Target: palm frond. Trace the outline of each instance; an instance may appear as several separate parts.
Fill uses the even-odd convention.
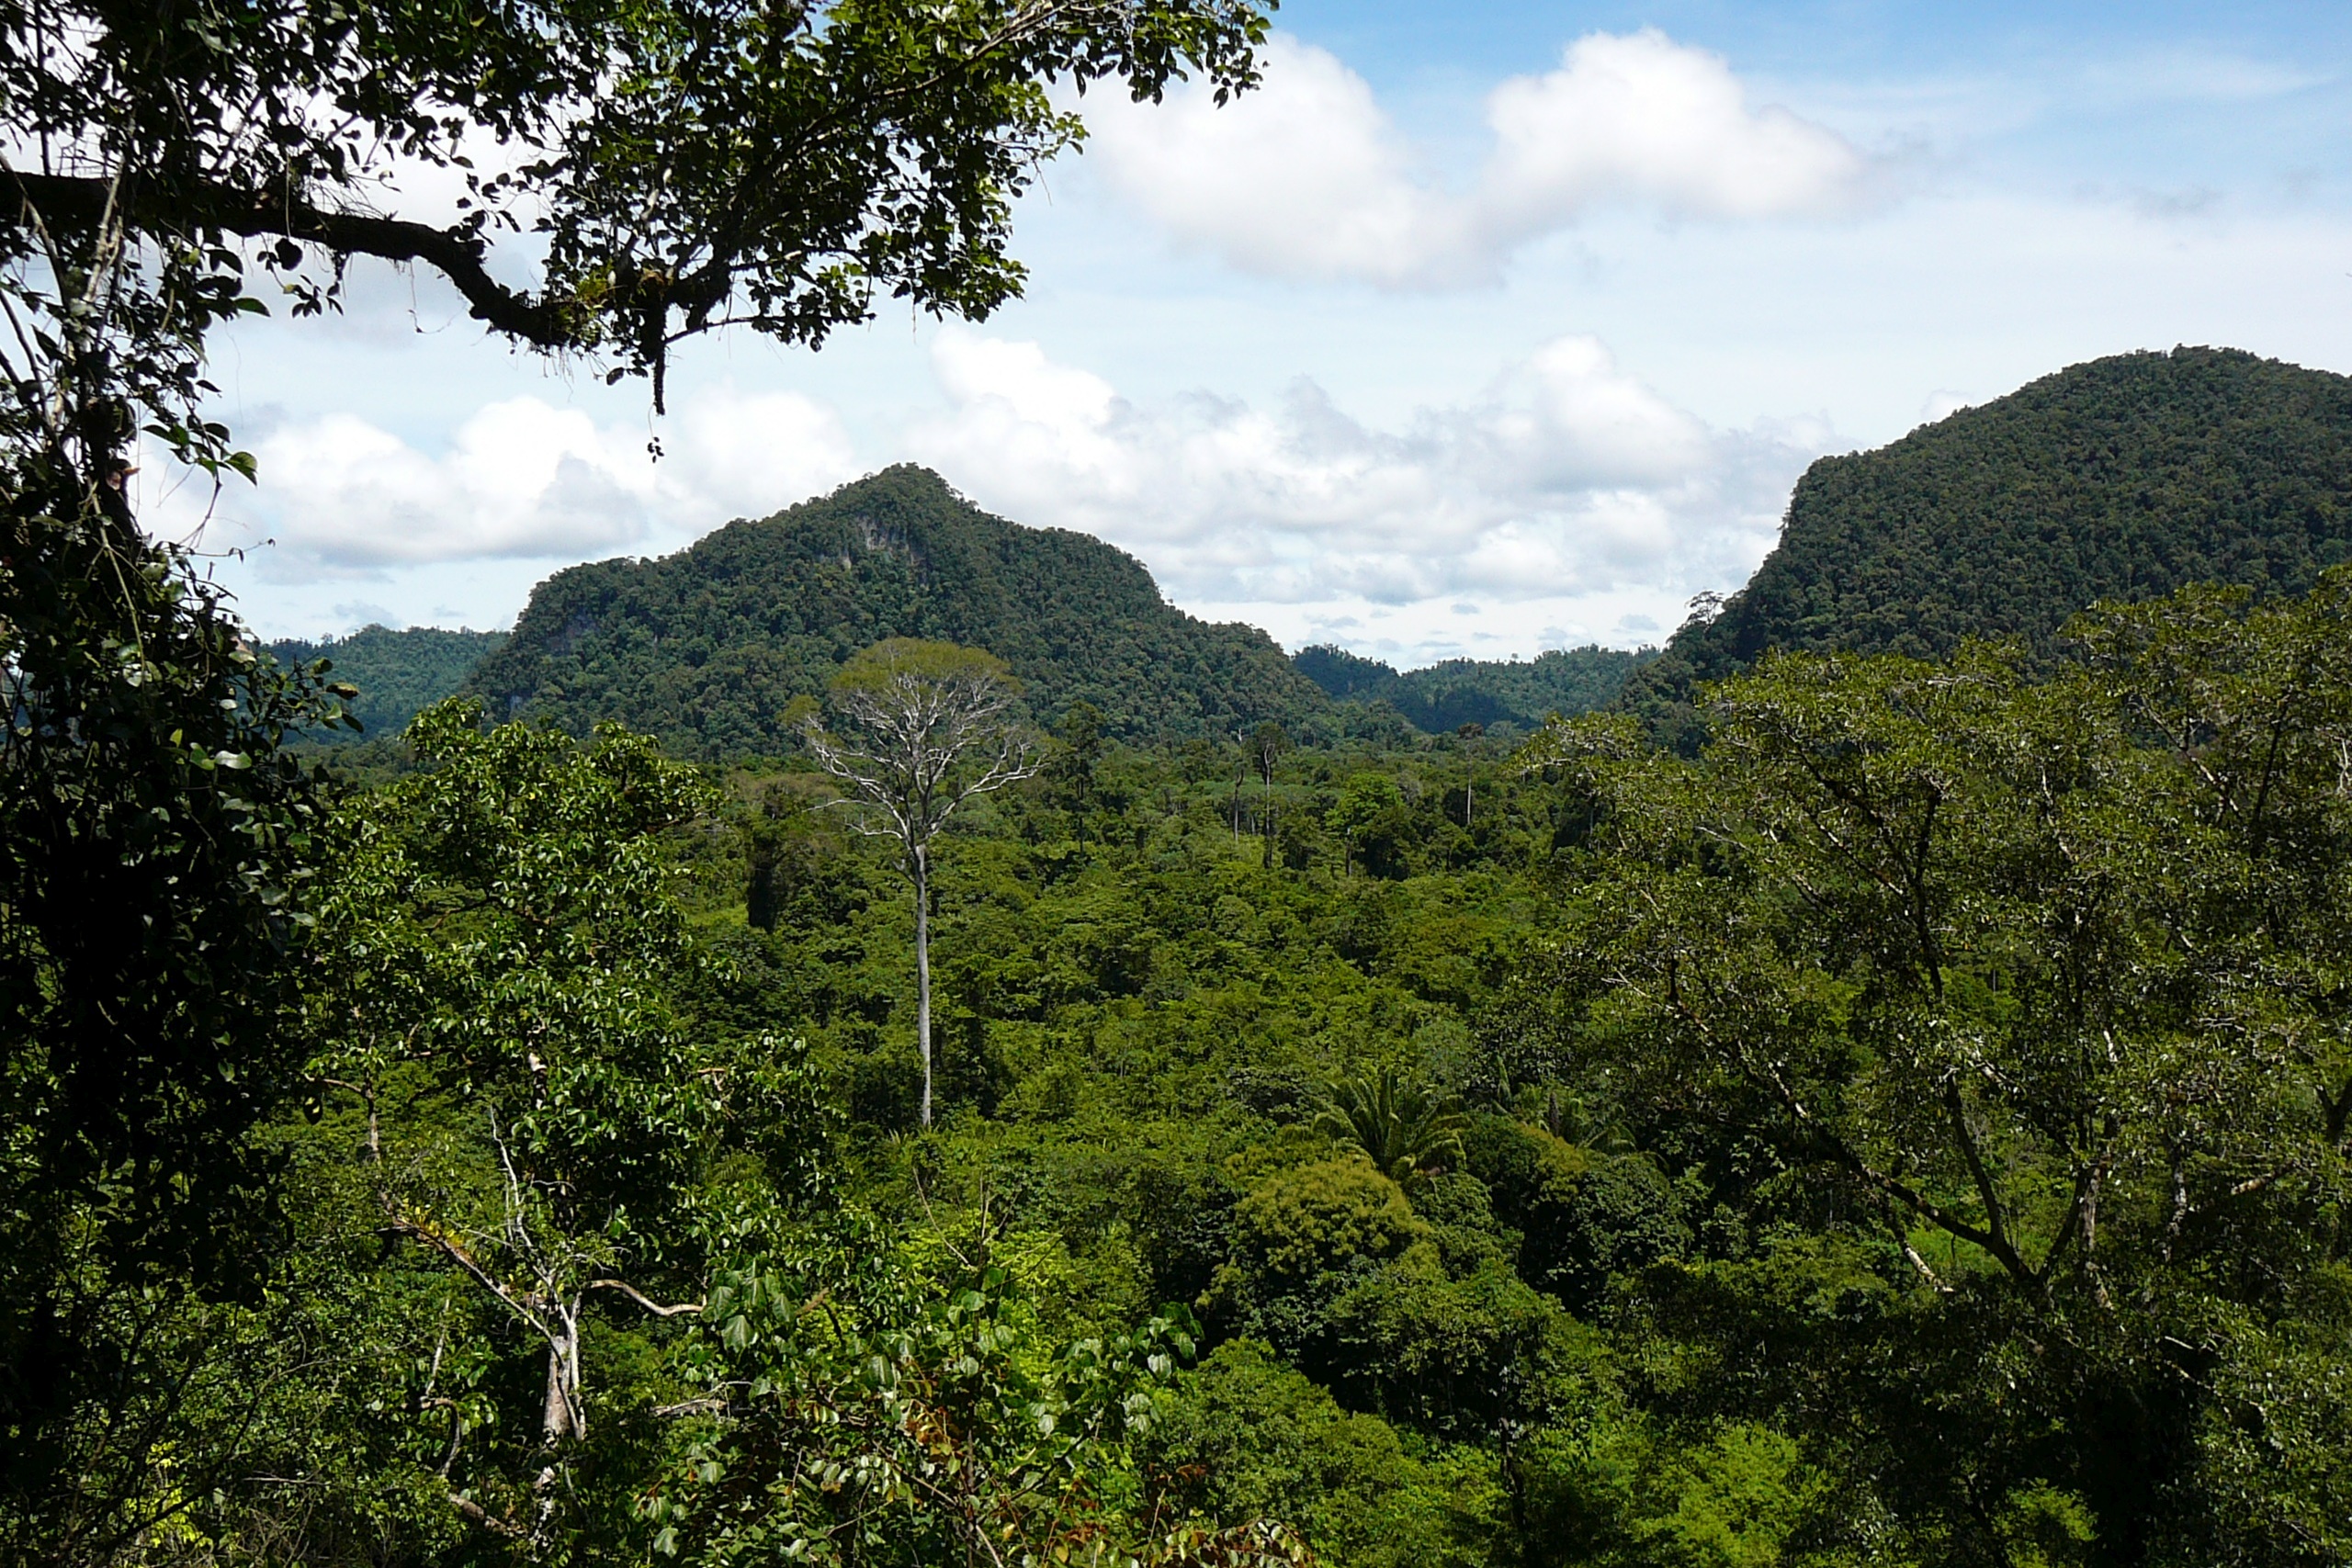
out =
[[[1458,1098],[1433,1092],[1428,1086],[1408,1079],[1392,1068],[1385,1067],[1371,1075],[1342,1077],[1325,1089],[1314,1126],[1336,1142],[1361,1149],[1379,1169],[1401,1184],[1410,1185],[1464,1158],[1461,1134],[1466,1123]]]

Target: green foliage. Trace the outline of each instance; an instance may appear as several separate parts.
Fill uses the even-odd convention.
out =
[[[69,453],[14,445],[0,452],[0,1556],[34,1563],[114,1551],[233,1468],[234,1385],[206,1368],[205,1344],[232,1303],[250,1302],[280,1242],[270,1148],[257,1134],[300,1081],[299,975],[288,959],[303,939],[329,801],[323,779],[285,751],[288,735],[334,720],[338,704],[314,672],[256,662],[217,594],[76,485]],[[191,1449],[167,1481],[153,1456],[179,1432]],[[212,1412],[199,1441],[182,1422],[192,1403]],[[12,443],[28,433],[0,419]]]
[[[307,666],[322,660],[329,661],[336,682],[353,686],[358,694],[345,706],[358,724],[357,736],[379,739],[396,737],[421,710],[458,692],[481,660],[503,645],[507,634],[413,626],[401,631],[374,624],[345,635],[316,640],[281,639],[269,643],[269,652],[283,666]],[[307,737],[332,744],[352,739],[355,732],[330,728]]]
[[[1294,654],[1293,663],[1336,702],[1383,705],[1417,728],[1434,735],[1459,731],[1463,727],[1537,728],[1553,716],[1576,716],[1611,705],[1635,671],[1658,655],[1655,649],[1627,651],[1591,646],[1570,650],[1546,650],[1531,660],[1490,661],[1453,659],[1400,674],[1386,663],[1355,655],[1333,645],[1315,645]]]
[[[1072,703],[1059,724],[1057,745],[1047,752],[1043,768],[1049,802],[1069,815],[1079,850],[1084,851],[1086,840],[1086,820],[1097,803],[1102,787],[1099,771],[1108,743],[1102,729],[1102,714],[1092,704],[1082,701]]]
[[[2213,1420],[2241,1367],[2344,1321],[2330,1279],[2343,1211],[2352,1066],[2335,1010],[2347,951],[2342,880],[2352,872],[2339,765],[2352,689],[2346,626],[2352,576],[2336,570],[2305,600],[2251,609],[2246,592],[2193,589],[2158,604],[2101,611],[2071,628],[2082,660],[2040,682],[2017,650],[1970,645],[1947,665],[1781,656],[1713,694],[1713,739],[1695,765],[1648,751],[1616,720],[1562,731],[1542,755],[1577,766],[1606,805],[1594,881],[1581,895],[1579,1050],[1634,1116],[1716,1166],[1717,1190],[1756,1224],[1873,1233],[1905,1303],[1869,1307],[1859,1332],[1815,1337],[1840,1377],[1869,1382],[1860,1358],[1896,1358],[1917,1385],[1860,1397],[1913,1521],[1967,1549],[2007,1528],[1962,1500],[1994,1476],[2025,1518],[2051,1487],[2080,1502],[2096,1561],[2206,1561],[2304,1527],[2316,1497],[2344,1484],[2335,1458],[2288,1445],[2319,1384],[2274,1394],[2272,1467],[2256,1482]],[[1924,1434],[1959,1423],[1969,1432],[1965,1469]]]
[[[1387,875],[1398,865],[1397,849],[1407,823],[1407,806],[1395,780],[1380,773],[1360,772],[1351,777],[1324,818],[1326,828],[1344,844],[1350,863],[1359,860],[1370,874]]]
[[[1135,1447],[1157,1420],[1156,1393],[1193,1348],[1189,1316],[1176,1308],[1128,1334],[1052,1349],[1037,1343],[1034,1314],[1002,1271],[989,1269],[927,1297],[865,1235],[829,1254],[747,1258],[719,1277],[685,1361],[708,1393],[705,1434],[689,1447],[672,1482],[648,1504],[656,1554],[698,1563],[791,1561],[922,1564],[958,1560],[1114,1565],[1298,1562],[1304,1552],[1280,1528],[1226,1529],[1171,1510],[1136,1461]]]
[[[1006,253],[1012,204],[1043,162],[1083,134],[1077,116],[1051,100],[1049,83],[1117,81],[1141,98],[1197,70],[1225,96],[1251,85],[1266,18],[1252,6],[1207,0],[1144,0],[1042,18],[989,0],[930,6],[867,3],[721,15],[659,2],[624,9],[556,3],[521,9],[288,6],[131,21],[100,6],[58,1],[0,12],[0,96],[19,143],[40,148],[5,233],[11,256],[116,225],[163,275],[141,293],[155,335],[194,343],[242,291],[243,258],[223,235],[277,241],[264,254],[305,315],[333,304],[349,254],[434,265],[493,330],[546,352],[606,355],[610,377],[650,375],[657,408],[670,344],[728,324],[808,344],[869,315],[878,294],[944,315],[983,316],[1019,292],[1023,271]],[[460,218],[445,228],[368,205],[396,161],[457,172]],[[545,279],[537,292],[506,288],[484,254],[503,236],[530,229]],[[494,172],[476,169],[469,135],[512,149]],[[330,258],[318,274],[302,271],[311,249]],[[80,284],[59,265],[62,291]]]
[[[1523,1456],[1534,1517],[1546,1539],[1571,1546],[1569,1553],[1544,1560],[1631,1565],[1669,1564],[1676,1568],[1760,1568],[1790,1562],[1826,1563],[1871,1560],[1868,1546],[1858,1552],[1849,1522],[1830,1517],[1837,1496],[1831,1479],[1806,1461],[1801,1445],[1781,1431],[1746,1423],[1724,1423],[1681,1443],[1639,1420],[1595,1422],[1576,1438],[1564,1432],[1544,1434]]]
[[[1760,1565],[2324,1563],[2345,1554],[2352,1037],[2342,1029],[2351,904],[2352,577],[2329,571],[2300,602],[2207,588],[2078,619],[2056,651],[1970,643],[1946,660],[1779,656],[1708,694],[1706,749],[1679,759],[1623,715],[1563,724],[1512,760],[1481,736],[1369,743],[1375,716],[1252,723],[1146,748],[1090,696],[1063,700],[1037,776],[1010,729],[1007,774],[944,823],[930,897],[903,897],[904,845],[861,837],[822,772],[829,738],[760,770],[686,769],[639,737],[481,726],[462,703],[418,721],[415,773],[353,800],[327,831],[339,852],[297,909],[315,1122],[258,1118],[237,1158],[284,1162],[292,1242],[253,1292],[135,1296],[96,1268],[98,1343],[143,1347],[137,1401],[74,1406],[84,1438],[114,1421],[162,1435],[96,1453],[84,1512],[156,1562],[1083,1562]],[[922,678],[1004,687],[996,659],[922,639],[810,661],[838,712]],[[938,1113],[923,1126],[917,1063],[934,1012]],[[797,731],[819,711],[808,699],[766,710]]]
[[[1352,1268],[1359,1260],[1380,1261],[1395,1258],[1425,1236],[1397,1183],[1361,1157],[1323,1161],[1273,1174],[1249,1192],[1236,1208],[1234,1231],[1238,1264],[1257,1286],[1296,1286]]]
[[[1819,459],[1797,484],[1780,542],[1745,588],[1674,636],[1664,657],[1630,681],[1623,704],[1687,747],[1695,684],[1747,668],[1770,649],[1948,657],[1968,637],[2017,637],[2040,660],[2057,654],[2068,618],[2099,600],[2151,600],[2194,582],[2233,582],[2269,594],[2301,594],[2352,548],[2352,380],[2234,351],[2187,347],[2115,356],[2072,367],[1980,407],[1962,411],[1874,452]]]
[[[1250,1339],[1224,1343],[1179,1383],[1147,1438],[1147,1451],[1158,1471],[1182,1479],[1188,1495],[1211,1517],[1282,1518],[1294,1521],[1314,1544],[1318,1561],[1336,1568],[1398,1568],[1487,1562],[1504,1527],[1499,1478],[1491,1460],[1474,1451],[1418,1455],[1387,1421],[1345,1410],[1326,1391]]]
[[[590,746],[515,725],[482,732],[476,705],[455,698],[423,713],[405,737],[424,769],[356,803],[338,837],[349,847],[322,906],[311,999],[318,1086],[356,1104],[366,1133],[343,1161],[318,1168],[405,1247],[388,1297],[439,1274],[442,1320],[425,1382],[455,1385],[438,1401],[412,1392],[374,1444],[398,1474],[437,1443],[440,1487],[485,1535],[543,1553],[628,1527],[580,1502],[581,1478],[640,1461],[645,1380],[600,1390],[595,1371],[648,1356],[638,1325],[695,1311],[714,1238],[813,1195],[823,1177],[822,1122],[793,1050],[775,1039],[713,1039],[683,1028],[674,998],[704,979],[656,840],[709,802],[693,776],[639,739],[606,730]]]
[[[1405,1079],[1392,1067],[1384,1067],[1370,1075],[1344,1078],[1328,1088],[1314,1126],[1341,1145],[1354,1145],[1384,1175],[1408,1187],[1418,1183],[1435,1168],[1462,1159],[1461,1132],[1464,1122],[1458,1101],[1434,1093],[1426,1086]]]
[[[527,712],[581,734],[604,718],[654,735],[681,754],[718,758],[782,753],[791,739],[780,712],[794,694],[818,695],[852,652],[894,637],[941,640],[985,649],[1004,660],[1041,715],[1059,714],[1080,700],[1096,708],[1107,731],[1128,739],[1218,735],[1263,718],[1306,719],[1328,705],[1263,634],[1239,626],[1207,626],[1167,605],[1139,562],[1080,534],[1024,528],[981,513],[928,471],[901,466],[764,520],[734,523],[671,558],[593,563],[561,571],[537,589],[509,643],[477,670],[471,683],[503,717]]]

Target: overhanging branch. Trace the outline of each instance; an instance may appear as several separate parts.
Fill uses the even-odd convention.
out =
[[[153,200],[134,195],[123,220],[133,232],[181,234],[213,230],[247,238],[276,236],[312,243],[341,255],[367,255],[396,263],[422,263],[443,274],[467,300],[471,315],[497,331],[548,351],[577,347],[582,343],[573,313],[496,281],[483,265],[488,244],[478,235],[440,229],[425,223],[358,212],[324,210],[280,194],[204,185],[165,216]],[[31,228],[36,217],[51,230],[92,230],[104,221],[114,184],[101,177],[51,175],[8,170],[5,177],[17,197],[0,216],[10,227]]]

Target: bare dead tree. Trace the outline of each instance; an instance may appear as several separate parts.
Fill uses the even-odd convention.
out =
[[[828,733],[811,715],[802,730],[812,755],[824,771],[847,785],[855,830],[898,842],[900,868],[914,890],[919,1041],[922,1076],[920,1124],[928,1129],[933,1120],[933,1070],[929,934],[932,844],[955,811],[967,800],[1034,775],[1042,763],[1012,708],[1019,685],[995,656],[948,643],[893,637],[853,658],[831,683],[833,705],[846,737]]]
[[[1275,863],[1276,819],[1272,790],[1277,761],[1292,745],[1281,724],[1269,720],[1261,724],[1253,733],[1249,743],[1250,756],[1261,774],[1264,788],[1262,819],[1260,826],[1262,839],[1262,867],[1271,871]]]
[[[663,1304],[606,1271],[617,1266],[607,1246],[569,1238],[562,1226],[545,1224],[553,1185],[517,1165],[513,1146],[493,1111],[489,1118],[489,1139],[498,1157],[503,1201],[494,1229],[468,1226],[436,1215],[396,1187],[373,1140],[376,1109],[372,1086],[364,1092],[370,1120],[369,1162],[378,1171],[379,1199],[390,1233],[417,1240],[442,1255],[548,1347],[541,1436],[549,1451],[586,1439],[589,1421],[582,1355],[582,1326],[589,1292],[602,1290],[624,1296],[649,1314],[664,1318],[698,1313],[702,1300]],[[526,1527],[492,1516],[455,1492],[448,1500],[468,1518],[500,1534],[521,1535]],[[539,1513],[535,1529],[544,1529],[554,1514],[557,1471],[552,1462],[536,1477]],[[448,1450],[440,1471],[447,1477],[465,1428],[453,1415]]]

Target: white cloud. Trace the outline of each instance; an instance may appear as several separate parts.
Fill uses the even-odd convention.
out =
[[[1868,193],[1870,161],[1842,138],[1779,107],[1751,107],[1745,89],[1723,58],[1676,44],[1654,28],[1629,35],[1591,34],[1570,46],[1561,67],[1541,77],[1517,77],[1498,86],[1488,99],[1488,118],[1498,144],[1483,183],[1483,199],[1499,231],[1515,238],[1542,231],[1596,202],[1611,199],[1650,205],[1675,215],[1746,219],[1829,214],[1851,209]]]
[[[764,514],[844,479],[855,470],[849,440],[833,412],[794,393],[741,396],[723,387],[684,402],[663,434],[665,456],[654,462],[644,433],[596,424],[587,413],[526,396],[488,404],[459,426],[444,454],[428,454],[359,417],[339,412],[277,427],[255,446],[261,481],[254,491],[223,491],[212,517],[201,509],[209,492],[184,483],[154,506],[157,531],[184,537],[201,525],[208,546],[256,547],[259,570],[280,581],[360,575],[422,564],[505,558],[585,558],[655,538],[689,537],[732,515]]]
[[[1879,165],[1839,135],[1779,107],[1755,107],[1724,60],[1648,29],[1629,35],[1592,34],[1569,46],[1558,70],[1504,81],[1486,102],[1492,146],[1482,174],[1469,188],[1454,191],[1429,178],[1362,78],[1328,52],[1279,35],[1266,47],[1264,86],[1219,110],[1204,89],[1180,90],[1159,107],[1113,104],[1089,109],[1091,146],[1114,187],[1184,242],[1208,247],[1246,270],[1299,278],[1354,278],[1393,288],[1441,287],[1490,279],[1513,249],[1570,224],[1594,207],[1619,203],[1677,217],[1741,220],[1837,214],[1863,205],[1879,184]]]
[[[986,506],[1027,523],[1092,532],[1144,558],[1171,597],[1196,608],[1255,620],[1293,639],[1323,635],[1379,646],[1372,618],[1417,627],[1402,645],[1427,655],[1476,646],[1459,606],[1473,601],[1483,623],[1509,626],[1519,647],[1543,628],[1573,626],[1580,637],[1626,641],[1621,622],[1671,615],[1695,588],[1736,586],[1770,545],[1791,480],[1825,443],[1821,431],[1713,432],[1622,371],[1597,340],[1569,336],[1544,344],[1469,403],[1424,411],[1403,431],[1379,431],[1349,417],[1314,383],[1300,380],[1270,410],[1204,394],[1140,407],[1090,373],[1053,364],[1036,346],[949,331],[936,340],[933,360],[951,409],[910,433],[911,448]]]
[[[1182,239],[1205,244],[1246,269],[1282,276],[1363,277],[1386,285],[1421,282],[1476,265],[1470,210],[1461,203],[1415,179],[1411,155],[1362,78],[1328,52],[1277,34],[1263,51],[1264,85],[1220,109],[1204,88],[1179,89],[1159,106],[1111,103],[1089,111],[1090,155],[1104,164],[1114,186]]]

